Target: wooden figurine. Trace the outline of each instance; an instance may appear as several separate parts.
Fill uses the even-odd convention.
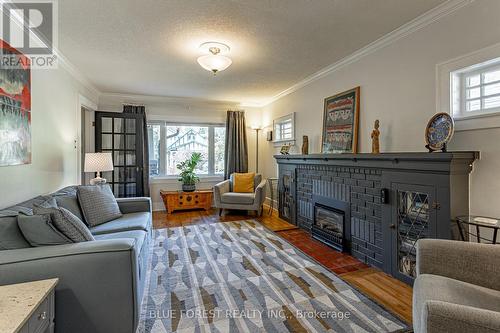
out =
[[[374,124],[374,128],[371,135],[372,141],[372,153],[375,154],[379,154],[380,152],[380,142],[379,138],[380,134],[379,127],[379,120],[377,119]]]
[[[304,155],[308,155],[308,151],[309,145],[308,140],[308,136],[305,136],[304,134],[303,138],[302,153]]]

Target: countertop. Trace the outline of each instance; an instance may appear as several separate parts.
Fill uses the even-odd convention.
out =
[[[24,283],[0,286],[0,333],[14,333],[19,331],[42,302],[55,287],[58,282],[58,278],[53,279],[43,280]]]

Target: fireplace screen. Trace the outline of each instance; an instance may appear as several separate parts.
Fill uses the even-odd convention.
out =
[[[341,251],[344,249],[344,227],[345,213],[340,211],[320,205],[315,205],[315,211],[314,222],[312,230],[312,236]]]

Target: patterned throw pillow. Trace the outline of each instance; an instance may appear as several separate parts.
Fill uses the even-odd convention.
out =
[[[45,208],[41,207],[34,207],[34,214],[39,215],[49,214],[53,225],[63,234],[72,241],[76,243],[77,242],[91,241],[95,239],[94,238],[87,226],[77,217],[68,210],[64,208],[60,207]]]
[[[120,218],[122,215],[121,211],[109,185],[87,185],[78,187],[77,194],[83,214],[88,225],[92,227]]]

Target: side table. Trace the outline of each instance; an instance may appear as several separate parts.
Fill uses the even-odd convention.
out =
[[[278,182],[278,178],[274,178],[274,177],[272,178],[268,178],[267,180],[269,185],[270,191],[270,197],[271,201],[270,204],[269,213],[271,216],[274,208],[274,203],[275,197],[274,199],[275,193],[274,188],[274,184]]]
[[[54,333],[55,302],[55,288],[58,282],[58,278],[45,280],[0,286],[0,333]]]
[[[463,241],[467,241],[471,236],[476,237],[478,243],[481,243],[481,240],[485,241],[492,244],[497,244],[498,231],[500,228],[500,220],[493,218],[478,216],[459,216],[455,219],[459,230],[460,236]],[[484,228],[492,231],[492,239],[490,240],[481,236],[480,229]],[[471,226],[475,230],[475,234],[469,230]],[[467,234],[467,240],[465,235]]]

